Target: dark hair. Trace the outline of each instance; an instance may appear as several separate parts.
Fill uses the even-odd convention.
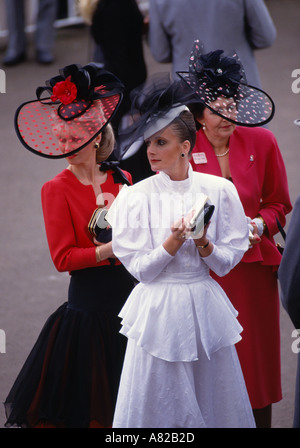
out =
[[[194,118],[191,112],[187,110],[180,112],[180,115],[173,120],[170,125],[178,137],[181,143],[187,140],[190,142],[190,153],[195,145],[196,139],[196,127]]]
[[[188,105],[188,107],[193,115],[194,117],[196,127],[197,131],[200,129],[201,129],[201,125],[198,120],[203,118],[203,114],[206,107],[204,103],[200,102],[196,102],[198,103],[193,103]]]

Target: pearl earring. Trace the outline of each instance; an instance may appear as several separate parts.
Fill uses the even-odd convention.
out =
[[[94,146],[97,150],[98,148],[99,150],[100,146],[99,142],[95,142]]]
[[[202,123],[202,128],[204,132],[205,129],[205,123]]]

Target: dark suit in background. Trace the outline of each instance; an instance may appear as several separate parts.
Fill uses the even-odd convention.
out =
[[[14,65],[20,62],[26,58],[26,46],[25,23],[25,4],[24,0],[5,0],[5,4],[7,20],[8,34],[8,44],[6,54],[3,61],[3,65]],[[55,39],[55,35],[54,22],[56,18],[57,10],[57,0],[39,0],[38,5],[38,9],[36,21],[35,46],[36,50],[36,57],[38,62],[46,64],[53,62],[53,57],[52,53]]]
[[[278,274],[281,287],[281,300],[283,305],[290,317],[296,329],[300,330],[300,245],[299,241],[300,223],[300,195],[296,201],[286,237],[285,247],[281,263],[279,269]],[[298,354],[298,363],[296,380],[295,401],[294,426],[296,428],[300,428],[300,354]],[[297,337],[299,340],[299,335]]]
[[[129,95],[131,90],[144,82],[147,75],[143,51],[143,39],[144,19],[135,0],[100,0],[93,15],[91,27],[91,33],[95,42],[100,48],[102,53],[104,68],[118,77],[123,83],[125,87],[124,96],[121,104],[116,115],[112,121],[115,131],[123,115],[127,113],[130,108],[130,99]]]
[[[254,54],[255,49],[269,47],[275,41],[276,31],[272,19],[263,0],[154,0],[150,0],[150,27],[149,31],[150,47],[154,58],[159,62],[173,62],[173,78],[177,78],[176,71],[188,70],[188,63],[194,40],[199,39],[204,45],[204,53],[220,49],[226,52],[237,51],[246,73],[248,83],[260,88],[259,75]]]

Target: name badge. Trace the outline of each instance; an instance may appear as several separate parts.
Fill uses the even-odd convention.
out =
[[[206,154],[203,152],[197,152],[199,153],[194,153],[192,154],[193,160],[195,164],[203,164],[207,163],[207,161]]]

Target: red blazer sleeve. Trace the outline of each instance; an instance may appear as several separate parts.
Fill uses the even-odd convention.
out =
[[[42,188],[41,197],[46,231],[51,257],[56,268],[59,272],[70,271],[97,266],[95,251],[95,247],[86,234],[76,234],[74,226],[74,217],[71,213],[71,208],[72,204],[69,203],[64,192],[64,188],[54,180],[46,183]]]
[[[292,208],[289,195],[288,182],[284,162],[275,137],[271,133],[270,143],[266,142],[266,147],[268,147],[268,151],[266,153],[266,169],[264,173],[260,173],[263,179],[262,198],[259,213],[265,220],[269,234],[273,236],[278,233],[278,226],[276,221],[276,217],[284,228],[286,221],[286,215],[290,212]]]
[[[289,193],[287,176],[283,159],[274,135],[269,131],[262,129],[255,131],[260,138],[260,148],[257,144],[257,172],[258,180],[261,180],[261,195],[257,212],[253,215],[248,215],[252,218],[260,214],[266,222],[267,229],[263,235],[261,243],[253,247],[244,258],[249,260],[259,258],[259,251],[263,259],[263,264],[279,266],[281,260],[281,256],[275,246],[274,237],[279,231],[276,219],[281,223],[283,228],[286,223],[286,216],[292,209]]]
[[[264,264],[279,266],[281,256],[275,245],[273,237],[279,230],[276,221],[276,217],[284,228],[286,220],[286,215],[291,211],[292,207],[289,195],[287,176],[283,159],[275,137],[269,130],[262,128],[247,128],[237,127],[230,139],[230,149],[229,158],[231,175],[244,208],[246,216],[252,219],[261,214],[266,223],[267,230],[263,235],[261,243],[254,246],[246,252],[243,261],[248,262],[260,261]],[[194,170],[222,176],[220,167],[212,147],[202,131],[198,131],[196,145],[193,151],[204,154],[203,163],[196,163],[193,157],[191,162]]]

